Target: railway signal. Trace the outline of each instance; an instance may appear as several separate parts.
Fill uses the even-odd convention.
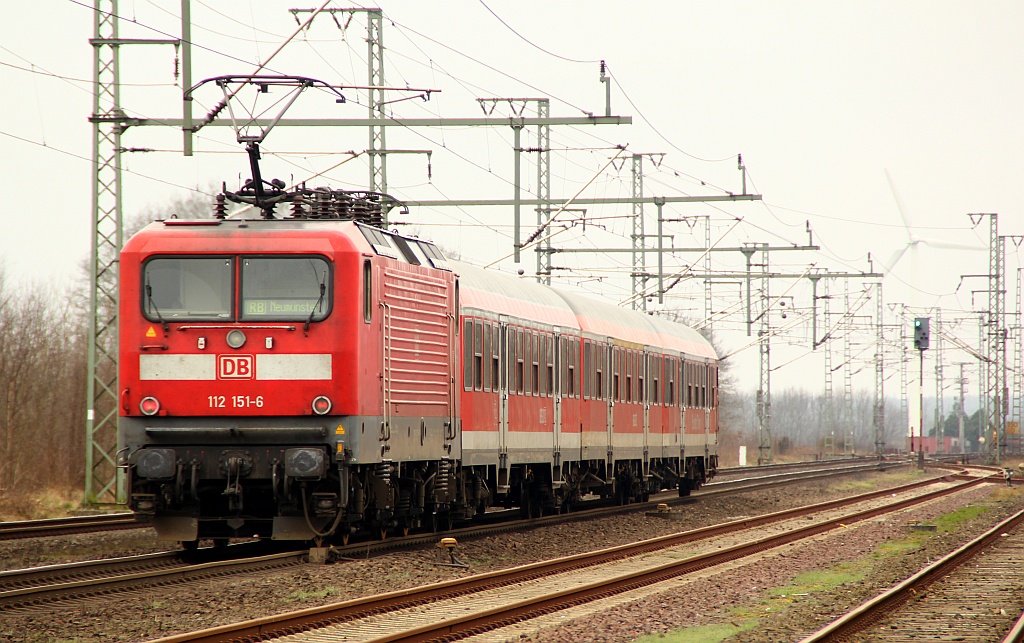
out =
[[[921,351],[928,349],[930,336],[929,327],[930,318],[926,317],[918,317],[914,319],[914,348]]]

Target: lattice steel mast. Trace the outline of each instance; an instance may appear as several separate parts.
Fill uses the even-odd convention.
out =
[[[873,427],[875,451],[876,455],[880,456],[884,453],[885,439],[885,412],[884,373],[884,314],[883,283],[879,281],[876,285],[876,328],[874,365],[875,371],[875,385],[873,415]]]

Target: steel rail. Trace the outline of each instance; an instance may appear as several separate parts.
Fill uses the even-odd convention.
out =
[[[821,643],[842,641],[876,623],[925,592],[930,585],[941,580],[1001,540],[1004,534],[1017,528],[1024,522],[1024,509],[1012,515],[984,533],[877,596],[863,603],[814,633],[802,639],[798,643]],[[1023,625],[1018,620],[1018,626],[1010,634],[1018,638],[1005,640],[1019,640],[1020,632],[1013,632]]]
[[[23,521],[16,521],[0,522],[0,540],[94,532],[121,529],[141,528],[147,526],[137,520],[135,515],[130,513],[115,513],[89,516],[80,516]]]
[[[181,552],[168,552],[117,559],[90,561],[80,564],[69,564],[11,571],[0,573],[0,580],[9,586],[16,585],[19,580],[24,580],[23,585],[0,591],[0,612],[21,607],[95,595],[159,585],[166,585],[248,571],[280,568],[305,563],[307,554],[305,550],[226,560],[219,560],[174,565],[174,559],[181,560]],[[48,575],[81,572],[84,566],[84,578],[82,572],[77,579],[33,584]],[[111,575],[98,575],[118,566],[135,566],[127,571],[115,572]]]

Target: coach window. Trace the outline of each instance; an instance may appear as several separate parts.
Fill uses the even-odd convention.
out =
[[[464,382],[464,388],[467,392],[472,389],[472,358],[473,354],[472,345],[472,320],[464,319],[463,338],[463,360]]]
[[[482,322],[478,320],[474,322],[473,343],[473,377],[474,389],[478,391],[482,390],[483,386],[483,356],[482,345],[483,341],[482,334]]]
[[[147,319],[158,322],[172,319],[178,321],[226,320],[232,318],[233,269],[234,263],[232,259],[224,257],[214,258],[186,257],[164,258],[149,259],[143,266],[142,308]]]
[[[650,357],[651,369],[650,377],[651,383],[651,398],[650,402],[653,404],[661,404],[659,383],[660,382],[661,360],[663,359],[658,355]]]
[[[301,257],[278,256],[274,257],[247,257],[242,259],[241,282],[241,293],[242,319],[266,321],[321,321],[329,315],[332,301],[331,276],[328,261],[319,257]]]
[[[708,368],[706,364],[702,364],[700,367],[700,405],[703,409],[707,407],[707,382]]]
[[[689,362],[684,360],[683,364],[682,381],[683,406],[688,408],[692,407],[692,389],[691,366]]]
[[[541,344],[540,339],[536,333],[530,333],[531,352],[530,356],[531,362],[531,374],[532,394],[536,396],[541,394],[541,375],[539,365],[541,357]]]
[[[719,386],[719,375],[717,366],[713,366],[711,369],[711,381],[712,385],[711,404],[711,408],[717,408],[718,404]]]
[[[583,370],[584,388],[583,393],[584,399],[591,399],[593,396],[593,372],[594,368],[593,361],[593,346],[591,341],[584,341],[583,358]]]
[[[637,353],[637,374],[638,372],[637,399],[637,403],[644,403],[648,402],[646,384],[647,380],[648,356],[643,353]]]
[[[491,348],[491,379],[493,390],[498,391],[500,386],[500,339],[501,327],[497,325],[492,325],[492,334],[493,342]]]
[[[621,393],[620,382],[622,357],[620,348],[612,348],[611,383],[612,391],[610,397],[613,402],[617,402],[621,401]]]
[[[574,398],[578,397],[577,377],[578,369],[576,368],[579,358],[579,344],[577,339],[569,339],[568,344],[567,377],[566,379],[567,397]]]
[[[561,393],[564,396],[572,396],[567,394],[569,388],[568,381],[568,347],[570,340],[564,336],[557,339],[557,348],[558,354],[556,358],[557,362],[558,381],[555,388],[557,393]]]
[[[490,365],[491,359],[491,324],[485,322],[483,325],[483,339],[482,362],[481,366],[483,382],[483,390],[487,392],[491,391],[491,369]]]
[[[516,332],[517,337],[516,348],[516,389],[519,394],[525,394],[525,368],[524,364],[527,346],[524,342],[524,334],[521,329]]]
[[[675,358],[668,358],[666,361],[666,395],[665,404],[668,406],[675,406],[676,402],[675,397],[675,383],[677,370]]]

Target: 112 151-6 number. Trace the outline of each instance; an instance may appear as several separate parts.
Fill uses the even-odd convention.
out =
[[[230,405],[231,408],[261,408],[265,405],[263,396],[258,396],[236,395],[232,396],[216,395],[209,395],[208,400],[209,408],[226,408]]]

